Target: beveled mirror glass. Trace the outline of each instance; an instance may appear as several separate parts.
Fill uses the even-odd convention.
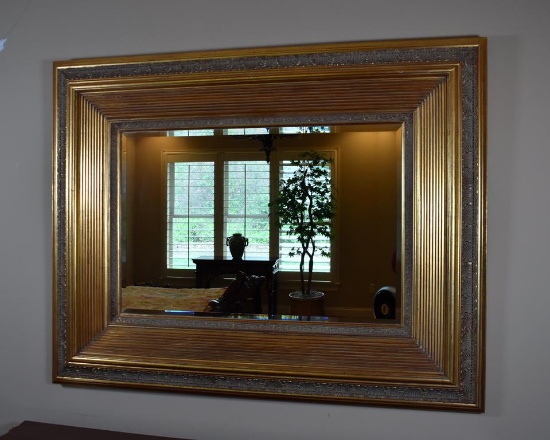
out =
[[[485,107],[486,43],[483,37],[332,44],[80,60],[55,63],[54,238],[54,382],[133,387],[264,397],[483,411],[484,386],[485,181]],[[128,214],[128,191],[135,191],[141,180],[129,163],[136,142],[166,142],[166,133],[200,129],[225,130],[246,127],[339,127],[344,131],[367,126],[369,132],[392,132],[398,155],[395,226],[396,281],[399,303],[397,320],[317,319],[267,313],[221,316],[216,314],[150,313],[122,306],[128,274],[128,251],[137,241],[126,232],[136,225]],[[181,149],[164,148],[157,174],[168,173]],[[344,238],[343,217],[334,223],[341,240],[334,261],[337,266],[347,249]],[[360,210],[369,202],[360,197],[353,201],[353,191],[342,195]],[[352,283],[352,277],[339,267],[338,284]],[[220,146],[220,154],[230,154],[231,147]],[[337,169],[339,178],[347,173],[344,167]],[[374,283],[365,278],[365,292]],[[358,264],[376,264],[353,258]],[[158,215],[167,216],[165,207]]]
[[[330,258],[314,258],[319,267],[314,273],[315,288],[324,292],[323,315],[314,317],[326,321],[375,322],[373,310],[375,292],[385,287],[395,289],[397,303],[400,297],[397,248],[401,237],[401,222],[402,131],[399,124],[351,124],[311,128],[311,134],[307,127],[231,128],[168,131],[164,133],[131,133],[123,136],[122,157],[122,246],[121,259],[122,311],[157,313],[165,310],[203,317],[209,301],[223,293],[222,287],[206,289],[202,287],[226,286],[231,278],[214,277],[211,271],[221,269],[216,264],[201,278],[193,259],[205,257],[205,266],[214,255],[232,260],[226,238],[241,231],[248,240],[240,270],[248,272],[254,259],[279,259],[277,272],[268,276],[276,279],[273,306],[269,301],[270,282],[260,288],[259,303],[227,305],[225,310],[233,310],[227,318],[290,319],[288,294],[299,288],[298,255],[288,259],[288,250],[293,241],[280,234],[267,205],[277,190],[284,164],[304,151],[318,151],[333,159],[332,174],[336,204],[336,218],[331,228]],[[270,141],[268,163],[261,141]]]

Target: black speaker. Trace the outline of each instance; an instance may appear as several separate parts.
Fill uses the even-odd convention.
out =
[[[373,309],[374,315],[376,319],[395,319],[396,313],[396,291],[394,287],[386,286],[379,289],[376,293],[374,297],[374,304]]]

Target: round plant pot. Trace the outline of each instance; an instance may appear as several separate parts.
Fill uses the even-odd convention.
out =
[[[300,291],[294,291],[289,294],[290,302],[290,315],[311,316],[325,316],[324,305],[324,298],[325,294],[323,292],[315,291],[310,291],[310,295],[305,295]]]

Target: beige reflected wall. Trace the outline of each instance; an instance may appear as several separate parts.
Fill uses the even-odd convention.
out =
[[[340,233],[338,258],[339,262],[340,284],[337,295],[327,295],[327,309],[334,307],[342,308],[337,315],[346,316],[355,313],[363,314],[364,310],[372,307],[373,296],[377,289],[385,285],[397,286],[398,278],[392,267],[392,259],[397,247],[399,206],[399,194],[401,170],[401,130],[378,132],[352,132],[339,134],[338,142],[339,146],[338,215]]]
[[[337,263],[335,284],[324,286],[327,314],[352,317],[371,314],[373,295],[378,288],[388,285],[399,287],[398,277],[392,267],[392,258],[398,246],[398,231],[400,227],[401,139],[401,129],[395,127],[384,131],[344,131],[337,133],[307,136],[297,139],[279,140],[276,145],[278,151],[317,148],[336,151],[338,172],[337,189],[337,218],[335,226],[338,245],[334,250],[334,259]],[[164,239],[162,179],[162,151],[192,151],[218,146],[222,137],[194,138],[141,135],[125,137],[123,144],[126,196],[123,206],[127,212],[122,219],[127,228],[123,266],[123,283],[130,284],[146,282],[161,285],[167,284],[164,278]],[[286,296],[296,286],[283,280],[280,286],[280,305],[283,312],[287,303]],[[243,141],[223,136],[223,150],[241,149]],[[181,282],[191,288],[195,281],[192,277]],[[258,151],[259,144],[253,143],[250,151]],[[276,160],[276,151],[272,157]]]

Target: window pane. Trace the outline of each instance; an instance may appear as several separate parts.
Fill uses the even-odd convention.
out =
[[[224,230],[227,238],[235,233],[242,233],[249,241],[249,245],[245,249],[245,256],[249,258],[269,256],[269,186],[270,182],[269,175],[269,165],[264,161],[226,161],[225,165],[224,182]],[[225,247],[224,253],[228,256],[230,251]]]
[[[289,236],[285,233],[288,229],[283,227],[279,236],[279,253],[281,260],[280,266],[281,270],[291,272],[299,272],[300,255],[289,256],[289,252],[299,244],[294,236]],[[313,271],[318,272],[329,273],[331,269],[331,264],[330,257],[321,256],[319,249],[324,249],[330,253],[331,247],[330,237],[319,236],[315,238],[316,250],[314,257],[314,262]],[[292,165],[289,161],[282,161],[280,167],[280,179],[285,180],[291,177],[297,167]],[[307,269],[308,260],[306,256],[305,264]]]
[[[214,256],[214,162],[177,162],[167,164],[167,269],[186,269],[195,267],[192,259],[201,256]]]
[[[214,134],[214,129],[191,129],[189,130],[175,130],[168,133],[169,136],[177,137],[196,136],[213,136]]]
[[[330,133],[330,126],[302,126],[300,127],[280,127],[279,132],[284,134],[305,133]]]
[[[224,130],[224,134],[229,135],[240,135],[263,134],[269,134],[269,128],[259,127],[254,127],[250,128],[229,128]]]

